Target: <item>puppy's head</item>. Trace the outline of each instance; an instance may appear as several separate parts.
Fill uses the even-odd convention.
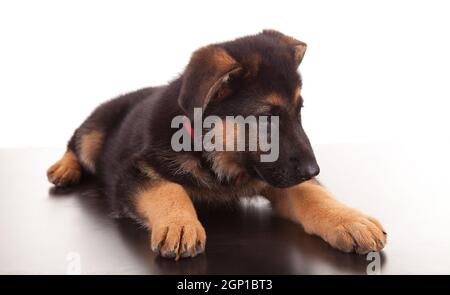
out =
[[[261,148],[254,151],[222,151],[204,152],[206,157],[219,177],[225,177],[229,180],[237,178],[243,174],[260,179],[275,187],[288,187],[309,179],[319,174],[319,168],[308,138],[302,127],[301,118],[301,110],[303,102],[301,95],[302,82],[297,70],[306,51],[306,44],[276,31],[266,30],[259,34],[201,48],[194,53],[188,66],[182,77],[182,83],[179,99],[179,104],[189,117],[193,118],[194,108],[202,108],[204,117],[213,115],[224,120],[227,116],[241,116],[245,118],[252,116],[259,118],[276,116],[279,123],[278,142],[270,142],[278,145],[278,155],[274,161],[261,161]],[[275,138],[270,131],[267,135],[269,141]],[[224,141],[225,135],[231,130],[224,130]]]

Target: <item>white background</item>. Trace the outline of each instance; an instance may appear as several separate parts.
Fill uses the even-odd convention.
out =
[[[265,28],[277,29],[309,44],[308,50],[300,70],[304,79],[304,125],[313,143],[395,141],[400,140],[425,141],[448,141],[450,86],[450,11],[448,1],[200,1],[86,1],[15,1],[0,1],[0,147],[64,146],[73,131],[97,104],[116,95],[146,86],[163,84],[177,76],[184,68],[193,50],[207,44],[258,32]]]

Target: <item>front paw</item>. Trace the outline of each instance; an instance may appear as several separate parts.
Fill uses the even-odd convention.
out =
[[[369,252],[375,251],[377,252],[382,250],[386,243],[386,234],[380,222],[374,218],[366,215],[356,210],[349,208],[342,208],[334,210],[327,215],[325,226],[319,235],[332,246],[344,252],[355,252],[359,254],[365,254]]]
[[[206,240],[206,234],[204,228],[198,220],[194,219],[177,220],[176,219],[159,222],[153,226],[151,232],[151,247],[153,251],[159,254],[163,257],[170,258],[175,258],[177,261],[181,256],[182,258],[189,257],[194,257],[198,254],[204,252]]]

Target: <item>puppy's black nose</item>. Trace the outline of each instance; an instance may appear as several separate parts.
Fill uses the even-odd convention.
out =
[[[320,169],[317,163],[313,163],[315,164],[307,165],[305,168],[303,173],[305,177],[312,178],[316,176],[320,173]]]
[[[297,166],[297,172],[302,180],[308,180],[316,176],[320,173],[320,169],[317,163],[313,162],[315,163],[310,163]]]

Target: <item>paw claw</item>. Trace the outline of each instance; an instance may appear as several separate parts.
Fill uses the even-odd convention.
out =
[[[353,209],[346,208],[335,217],[329,221],[326,231],[318,234],[334,247],[345,252],[352,252],[360,254],[366,254],[373,251],[379,252],[383,249],[386,243],[386,234],[381,225],[376,219],[367,216]]]
[[[151,233],[152,249],[155,253],[167,258],[171,258],[177,260],[181,258],[194,257],[199,253],[204,251],[204,246],[197,248],[197,245],[204,245],[206,240],[206,236],[203,228],[199,221],[195,219],[190,220],[179,220],[166,222],[164,225],[158,225],[154,226]]]

